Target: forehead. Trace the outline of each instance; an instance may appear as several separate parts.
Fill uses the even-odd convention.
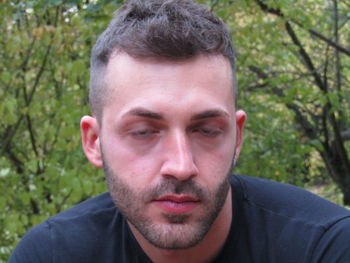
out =
[[[158,107],[163,110],[167,111],[172,105],[176,104],[184,109],[191,107],[202,108],[206,106],[211,108],[215,107],[227,108],[234,107],[233,102],[234,98],[233,89],[233,76],[231,66],[228,60],[221,55],[202,55],[184,60],[173,60],[153,58],[135,58],[123,53],[116,53],[112,55],[107,67],[105,79],[108,92],[108,96],[105,108],[113,107],[115,114],[124,111],[130,110],[131,107],[149,107],[153,108]]]

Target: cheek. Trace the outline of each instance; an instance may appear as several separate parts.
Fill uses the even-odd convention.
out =
[[[204,184],[213,187],[222,182],[227,175],[230,171],[232,166],[233,156],[234,151],[233,146],[228,148],[229,144],[214,151],[207,152],[201,151],[197,152],[196,157],[196,164],[199,169],[199,173],[202,175],[200,180],[205,181]]]
[[[140,153],[122,141],[114,139],[106,140],[109,144],[103,145],[103,156],[106,161],[115,174],[135,187],[143,187],[148,184],[153,180],[154,175],[157,175],[159,170],[159,164],[160,155],[151,150]]]
[[[234,144],[231,139],[229,140],[225,140],[222,142],[216,147],[209,150],[204,148],[200,146],[194,146],[194,154],[196,161],[196,162],[200,162],[203,166],[208,166],[212,168],[218,169],[222,168],[222,169],[227,171],[228,167],[231,166],[232,160],[233,160],[234,150]]]

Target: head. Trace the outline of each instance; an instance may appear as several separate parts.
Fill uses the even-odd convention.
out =
[[[156,247],[167,249],[185,249],[195,246],[203,240],[214,224],[225,221],[223,210],[227,206],[230,190],[229,177],[234,161],[238,156],[242,142],[242,131],[245,119],[245,112],[235,110],[234,95],[234,57],[229,35],[225,25],[204,8],[191,1],[180,0],[150,1],[135,0],[129,2],[117,11],[113,20],[99,38],[92,52],[90,98],[93,115],[82,117],[81,124],[83,146],[86,156],[93,165],[104,168],[110,193],[115,203],[128,220],[134,233]]]
[[[115,12],[114,17],[108,27],[99,37],[92,51],[91,57],[90,90],[89,100],[91,109],[94,115],[100,120],[102,116],[104,105],[109,103],[108,89],[106,89],[105,76],[108,63],[112,54],[119,52],[124,52],[133,57],[138,58],[153,58],[166,59],[175,61],[188,59],[203,54],[218,54],[224,56],[230,63],[232,68],[233,88],[235,87],[235,74],[234,69],[235,59],[234,50],[231,43],[231,36],[226,26],[220,19],[216,17],[203,6],[197,4],[190,0],[131,0]]]

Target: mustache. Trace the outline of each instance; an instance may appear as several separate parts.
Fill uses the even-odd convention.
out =
[[[182,195],[180,194],[189,195],[194,197],[197,199],[203,199],[205,196],[206,198],[205,191],[192,180],[184,181],[180,181],[174,178],[168,178],[170,179],[165,179],[157,185],[146,192],[145,196],[145,200],[149,200],[157,198],[164,195],[172,195],[170,194]]]

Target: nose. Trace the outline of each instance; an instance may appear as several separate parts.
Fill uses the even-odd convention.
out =
[[[198,169],[194,161],[191,143],[187,137],[185,133],[177,132],[165,141],[164,147],[166,152],[165,153],[165,160],[161,168],[161,174],[165,177],[171,177],[176,179],[180,181],[185,181],[190,179],[194,177],[198,174]]]

